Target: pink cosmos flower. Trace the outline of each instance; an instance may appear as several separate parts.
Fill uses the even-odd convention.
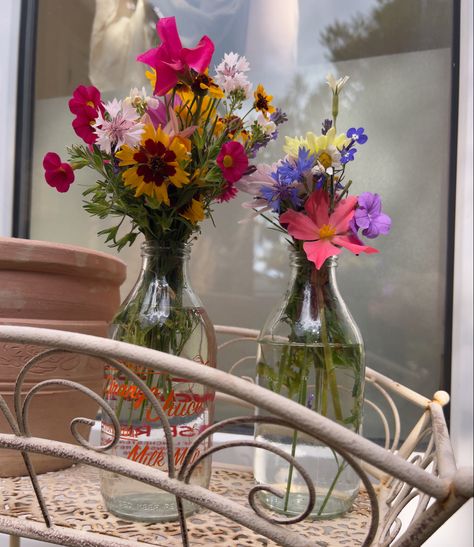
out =
[[[297,212],[290,209],[279,217],[280,224],[287,225],[287,231],[294,239],[305,241],[303,247],[308,259],[314,263],[317,269],[321,268],[327,258],[341,253],[341,246],[356,254],[363,253],[378,253],[377,249],[361,244],[359,239],[354,237],[350,227],[350,222],[354,215],[358,197],[352,196],[342,200],[337,204],[332,214],[329,214],[329,197],[326,191],[317,190],[311,194],[304,207],[305,212]]]
[[[228,182],[233,183],[237,182],[242,176],[248,168],[248,158],[243,145],[236,141],[230,141],[223,145],[218,156],[217,156],[216,161],[220,168],[224,177]]]
[[[176,85],[181,77],[186,76],[190,68],[199,73],[204,73],[210,63],[214,50],[214,45],[208,36],[203,36],[195,48],[183,48],[178,33],[174,16],[160,19],[157,23],[156,27],[161,43],[159,47],[151,49],[137,57],[138,61],[147,64],[156,70],[156,81],[154,93],[160,96],[164,95]]]
[[[48,152],[44,157],[43,162],[43,166],[45,170],[45,178],[47,183],[52,187],[56,188],[57,191],[63,193],[68,191],[75,178],[73,170],[69,163],[61,162],[60,156],[53,152]]]
[[[104,106],[101,99],[100,91],[93,86],[88,86],[80,85],[74,90],[72,98],[69,101],[69,110],[77,117],[73,120],[72,125],[77,135],[81,138],[88,144],[93,144],[97,141],[97,136],[94,131],[94,126],[95,120],[99,114],[103,114],[104,110]]]

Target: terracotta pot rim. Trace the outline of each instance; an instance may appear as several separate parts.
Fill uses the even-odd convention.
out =
[[[51,242],[16,238],[0,237],[0,270],[14,270],[33,271],[49,273],[60,273],[66,275],[77,275],[102,279],[113,280],[119,285],[126,279],[126,265],[121,259],[103,252],[73,245]]]
[[[49,325],[65,326],[83,326],[90,327],[99,326],[101,327],[105,324],[109,325],[107,320],[73,320],[51,319],[46,318],[44,319],[27,318],[15,317],[0,317],[0,324],[10,326],[36,326],[39,328],[54,328]],[[72,332],[77,332],[76,330],[63,328],[58,330],[64,330]]]

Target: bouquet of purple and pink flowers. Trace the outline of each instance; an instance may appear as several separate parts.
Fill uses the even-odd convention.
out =
[[[364,192],[356,196],[348,196],[352,180],[346,180],[346,167],[354,159],[360,145],[364,145],[369,140],[362,127],[349,129],[344,133],[337,133],[336,128],[340,91],[348,80],[347,76],[338,80],[329,75],[327,81],[333,93],[332,118],[324,120],[320,136],[308,131],[305,137],[286,138],[284,149],[286,154],[285,158],[271,165],[263,164],[257,165],[252,173],[245,176],[237,183],[237,187],[253,196],[253,200],[243,205],[254,210],[253,216],[262,215],[280,230],[292,237],[291,243],[298,249],[302,248],[308,259],[320,269],[328,257],[339,254],[345,248],[354,253],[378,253],[377,249],[362,243],[361,236],[371,239],[390,231],[391,218],[382,211],[381,197],[376,193]],[[270,214],[278,216],[278,223],[271,218]]]

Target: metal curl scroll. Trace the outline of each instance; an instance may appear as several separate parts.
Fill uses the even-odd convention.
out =
[[[48,356],[60,353],[81,355],[98,359],[118,370],[142,390],[145,397],[160,418],[166,441],[168,470],[169,477],[174,479],[175,469],[173,457],[173,438],[168,418],[149,386],[125,365],[114,359],[81,351],[71,351],[58,348],[53,348],[42,352],[31,358],[22,368],[15,383],[14,400],[14,407],[21,433],[29,436],[27,422],[23,419],[27,412],[23,410],[26,402],[26,411],[31,397],[40,387],[44,387],[45,383],[67,384],[71,387],[91,396],[107,413],[110,418],[113,411],[107,403],[88,388],[77,383],[67,380],[46,380],[36,385],[26,394],[25,403],[21,402],[21,390],[26,373],[37,363]],[[120,439],[120,427],[117,420],[112,419],[114,430],[113,440],[106,447],[90,445],[82,436],[76,436],[77,430],[76,424],[83,423],[91,426],[92,422],[86,418],[79,417],[72,420],[71,431],[81,445],[99,452],[112,448]]]
[[[82,417],[75,417],[70,424],[70,430],[74,437],[81,446],[99,453],[111,449],[119,442],[121,433],[120,424],[114,412],[108,403],[88,388],[70,380],[58,379],[46,380],[37,384],[30,389],[26,395],[23,404],[21,398],[21,390],[26,375],[33,366],[45,358],[54,354],[76,354],[98,359],[119,371],[124,375],[140,389],[160,419],[166,441],[166,446],[168,469],[168,476],[173,479],[176,473],[173,455],[173,438],[168,418],[157,399],[146,383],[141,379],[125,365],[114,359],[81,351],[71,351],[58,348],[52,348],[39,353],[30,359],[22,368],[16,380],[14,394],[14,406],[18,427],[14,432],[19,435],[29,437],[28,414],[29,405],[34,395],[43,388],[52,385],[64,385],[79,391],[92,398],[106,413],[111,420],[113,427],[113,436],[111,441],[105,445],[96,446],[89,443],[77,430],[78,424],[93,425],[95,421]],[[46,525],[50,527],[52,522],[38,483],[37,476],[27,453],[22,454]],[[182,526],[185,522],[180,498],[176,495],[176,502],[179,510]],[[15,422],[11,414],[7,419],[10,423],[10,418]]]
[[[307,508],[301,514],[289,519],[274,519],[260,510],[254,503],[255,494],[260,490],[266,490],[280,497],[279,493],[268,485],[258,485],[249,492],[249,502],[253,510],[261,517],[271,523],[282,524],[292,524],[298,522],[307,517],[314,505],[314,499],[311,504],[311,491],[315,491],[311,479],[307,473],[294,458],[267,443],[261,443],[257,441],[233,441],[219,446],[213,447],[205,451],[191,464],[193,456],[199,446],[204,440],[217,431],[231,425],[250,423],[266,423],[278,425],[301,431],[298,427],[282,419],[269,416],[242,416],[221,421],[209,427],[198,436],[189,447],[177,478],[189,482],[192,472],[199,462],[213,453],[228,447],[241,446],[252,446],[269,450],[281,456],[296,467],[303,477],[310,492],[310,498]],[[367,492],[372,510],[370,526],[362,547],[368,547],[375,538],[380,516],[377,495],[371,481],[358,462],[344,450],[333,446],[316,436],[312,435],[316,439],[328,445],[341,455],[354,470],[361,480]],[[303,469],[302,474],[299,468]]]
[[[53,385],[57,385],[69,387],[78,391],[92,398],[107,414],[112,423],[114,430],[114,435],[111,441],[104,445],[93,445],[84,438],[77,429],[78,424],[83,424],[91,427],[95,424],[95,420],[83,417],[77,417],[72,420],[70,424],[71,433],[79,444],[84,447],[99,452],[103,452],[116,446],[120,439],[120,424],[112,408],[99,396],[93,391],[85,386],[73,381],[61,379],[55,380],[46,380],[37,384],[27,393],[23,402],[21,414],[21,428],[26,436],[31,436],[27,420],[29,407],[32,399],[35,393],[46,387]]]

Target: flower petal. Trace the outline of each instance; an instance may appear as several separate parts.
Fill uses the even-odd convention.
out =
[[[350,221],[354,215],[355,209],[357,202],[357,197],[351,196],[345,199],[344,199],[339,202],[330,218],[330,224],[336,229],[336,233],[340,234],[345,233],[349,229],[349,225]]]
[[[340,254],[341,250],[333,245],[327,240],[320,240],[316,242],[308,242],[304,243],[303,247],[306,254],[307,258],[315,264],[317,269],[320,269],[323,264],[328,257]]]
[[[305,204],[305,209],[317,227],[324,225],[329,223],[329,216],[328,212],[329,206],[329,199],[326,191],[320,190],[315,190],[308,199]]]
[[[288,210],[279,217],[279,221],[281,225],[287,225],[287,230],[290,235],[296,239],[301,240],[315,240],[317,237],[318,229],[313,220],[303,213],[298,213],[292,210]]]
[[[334,236],[332,239],[332,243],[338,245],[347,249],[355,254],[365,253],[370,254],[379,252],[378,250],[370,246],[360,245],[356,242],[355,238],[353,239],[349,236]]]
[[[61,160],[59,155],[57,153],[53,152],[48,152],[44,157],[43,161],[43,165],[44,169],[48,171],[53,170],[60,168],[61,164]]]
[[[160,63],[156,68],[157,72],[157,76],[154,94],[159,96],[163,96],[170,90],[178,83],[178,77],[176,71],[164,63]]]
[[[178,33],[175,16],[158,19],[156,26],[156,31],[162,42],[166,47],[167,52],[173,57],[177,57],[180,55],[182,48],[182,44]]]
[[[194,69],[199,73],[203,73],[209,67],[214,51],[214,45],[211,39],[207,36],[203,36],[195,48],[187,49],[189,48],[183,48],[183,58],[188,66]]]

